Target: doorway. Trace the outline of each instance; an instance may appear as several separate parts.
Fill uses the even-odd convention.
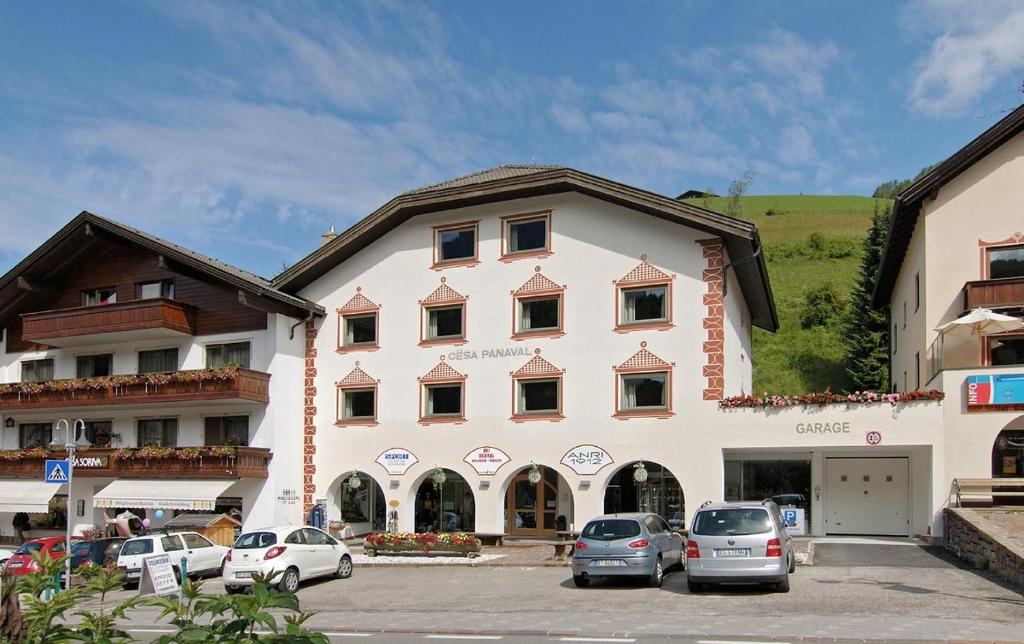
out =
[[[556,470],[540,466],[522,471],[514,477],[508,488],[506,502],[506,531],[513,536],[554,536],[557,528],[558,474]],[[540,479],[535,483],[530,480],[530,474],[534,471],[538,472]]]

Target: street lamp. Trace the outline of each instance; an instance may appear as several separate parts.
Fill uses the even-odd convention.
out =
[[[52,450],[62,448],[67,451],[68,471],[68,499],[66,511],[65,572],[65,589],[70,591],[71,581],[71,549],[72,515],[71,508],[72,488],[75,454],[76,450],[86,451],[92,446],[85,434],[85,422],[81,419],[75,419],[73,428],[74,434],[67,419],[59,419],[55,425],[58,432],[63,426],[64,434],[64,441],[62,445],[58,440],[56,431],[49,446]],[[78,434],[81,427],[81,435]]]

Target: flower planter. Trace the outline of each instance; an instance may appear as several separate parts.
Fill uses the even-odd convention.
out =
[[[477,557],[481,549],[481,541],[471,535],[464,533],[372,533],[364,539],[364,553],[371,557],[379,555],[444,556],[464,556],[471,558]]]

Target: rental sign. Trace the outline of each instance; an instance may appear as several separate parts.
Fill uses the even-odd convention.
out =
[[[966,391],[967,410],[976,412],[997,411],[1024,411],[1024,374],[995,374],[991,375],[976,375],[968,376],[965,383]]]

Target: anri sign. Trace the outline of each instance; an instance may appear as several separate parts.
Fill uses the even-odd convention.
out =
[[[582,444],[569,450],[562,458],[560,463],[569,467],[578,475],[594,475],[604,467],[614,462],[611,456],[604,449],[594,445]]]

